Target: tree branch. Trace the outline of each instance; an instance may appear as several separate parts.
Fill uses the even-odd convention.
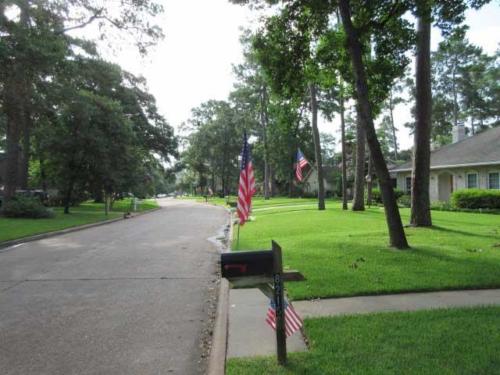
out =
[[[96,10],[95,14],[94,14],[86,21],[81,24],[69,27],[62,30],[57,34],[64,34],[65,32],[77,29],[83,28],[88,25],[95,21],[96,19],[107,18],[100,15],[104,12],[104,7],[100,9]]]

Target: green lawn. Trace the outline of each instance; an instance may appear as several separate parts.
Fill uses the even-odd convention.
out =
[[[257,210],[262,208],[283,206],[294,205],[309,205],[313,206],[317,205],[317,198],[294,198],[278,197],[267,200],[265,200],[261,197],[254,197],[252,201],[253,208]],[[226,206],[226,198],[213,197],[208,199],[208,203],[217,205]],[[204,197],[200,196],[185,196],[178,199],[196,200],[196,202],[205,203],[206,201]],[[230,202],[236,202],[238,197],[234,196],[230,196],[229,199]],[[327,200],[327,202],[332,201],[334,200]]]
[[[130,206],[130,199],[123,199],[125,200],[115,202],[114,209],[105,217],[103,205],[89,202],[84,203],[77,207],[72,207],[68,215],[64,214],[62,208],[54,208],[56,215],[54,218],[44,219],[16,219],[0,217],[0,242],[29,236],[42,233],[54,231],[76,226],[97,222],[115,218],[122,216],[123,212],[127,211]],[[146,210],[158,207],[156,201],[152,200],[145,200],[139,207],[140,211]]]
[[[248,359],[230,359],[227,364],[227,375],[298,374],[316,375],[335,374],[471,374],[500,374],[500,307],[483,308],[424,311],[405,313],[388,313],[305,320],[305,326],[310,342],[310,352],[289,354],[289,364],[285,369],[277,366],[275,357],[259,357]]]
[[[383,209],[376,206],[363,212],[342,211],[339,202],[327,201],[327,211],[317,211],[314,200],[299,200],[275,199],[266,202],[257,198],[254,202],[254,220],[244,225],[240,231],[240,249],[269,249],[271,239],[276,240],[283,248],[285,267],[302,271],[307,281],[287,284],[288,293],[292,299],[303,299],[412,291],[500,287],[500,215],[432,211],[434,228],[407,228],[406,231],[412,250],[400,251],[387,247],[388,237]],[[401,209],[403,221],[408,223],[409,209]],[[277,205],[274,209],[267,209],[272,205]]]

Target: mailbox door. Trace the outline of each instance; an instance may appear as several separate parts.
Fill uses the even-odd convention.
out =
[[[272,251],[253,251],[251,252],[247,252],[225,253],[221,255],[221,264],[222,276],[229,279],[233,278],[249,276],[258,276],[262,275],[271,276],[273,273],[273,256]]]

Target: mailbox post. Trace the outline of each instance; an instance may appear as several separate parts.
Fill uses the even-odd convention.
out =
[[[273,263],[273,269],[274,273],[273,277],[274,285],[274,297],[276,316],[276,331],[277,353],[277,357],[279,365],[285,365],[287,360],[286,341],[284,306],[283,274],[282,257],[281,247],[276,242],[272,241]]]
[[[267,296],[273,299],[275,305],[276,319],[276,331],[277,357],[279,365],[285,365],[287,360],[285,321],[284,281],[301,281],[305,279],[302,274],[296,271],[291,271],[283,272],[282,253],[282,249],[276,242],[272,241],[272,250],[225,253],[221,254],[221,265],[222,277],[227,278],[233,288],[252,287],[257,287]]]

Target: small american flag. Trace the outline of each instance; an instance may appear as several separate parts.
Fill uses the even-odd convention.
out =
[[[237,212],[241,226],[248,220],[251,210],[251,203],[252,197],[255,192],[255,181],[251,156],[246,134],[245,132],[244,137],[243,147],[241,155],[240,175],[238,193]]]
[[[300,329],[303,324],[302,320],[290,304],[286,300],[284,301],[285,313],[285,327],[286,337],[290,336]],[[266,323],[270,325],[274,329],[276,329],[276,315],[275,304],[273,299],[271,299],[266,318]]]
[[[308,166],[308,162],[304,155],[299,148],[296,155],[296,163],[295,174],[298,181],[301,182],[303,179],[302,170],[307,164]]]

